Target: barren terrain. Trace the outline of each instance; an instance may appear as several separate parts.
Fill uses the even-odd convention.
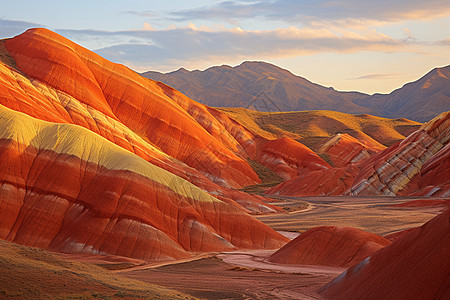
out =
[[[128,270],[121,270],[120,273],[131,278],[177,290],[199,298],[216,299],[259,299],[266,298],[289,299],[322,299],[317,290],[343,271],[345,269],[319,266],[304,266],[280,265],[268,262],[266,258],[275,251],[267,250],[259,251],[255,250],[251,251],[240,250],[235,252],[215,253],[191,261],[173,262],[168,265],[158,266],[143,266]],[[420,199],[408,197],[303,197],[299,198],[279,198],[273,203],[287,209],[290,212],[258,216],[260,220],[293,239],[297,234],[315,226],[327,225],[351,226],[382,235],[388,234],[421,225],[442,211],[444,207],[428,207],[424,206],[411,208],[397,207],[392,205]],[[302,210],[297,209],[304,207],[306,202],[309,208]]]
[[[380,235],[385,235],[413,227],[417,227],[428,221],[444,209],[441,207],[427,207],[425,206],[412,208],[404,207],[395,207],[394,205],[409,201],[422,199],[424,198],[400,197],[357,197],[338,196],[334,197],[310,197],[280,198],[280,200],[274,203],[288,209],[302,205],[306,202],[310,206],[305,210],[295,210],[285,214],[274,214],[259,216],[257,218],[276,230],[303,232],[312,227],[324,225],[353,227]]]

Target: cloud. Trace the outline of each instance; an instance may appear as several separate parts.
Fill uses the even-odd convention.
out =
[[[28,29],[30,28],[37,27],[45,27],[45,26],[38,24],[29,22],[19,21],[12,20],[0,19],[0,39],[12,37],[22,33]]]
[[[148,11],[148,10],[146,11],[126,11],[123,13],[128,14],[129,14],[140,17],[145,18],[150,18],[157,17],[158,15],[157,13],[153,11]]]
[[[436,45],[441,46],[450,46],[450,39],[445,39],[443,40],[442,40],[435,42]]]
[[[371,51],[392,52],[405,50],[403,42],[394,39],[375,31],[368,31],[361,33],[348,31],[339,34],[326,29],[304,28],[291,27],[265,31],[245,31],[240,28],[227,29],[216,31],[191,24],[189,26],[180,28],[160,30],[143,30],[114,32],[63,30],[57,31],[83,45],[83,34],[90,40],[97,41],[104,39],[111,41],[116,40],[113,46],[101,47],[94,51],[110,60],[132,66],[140,70],[151,68],[155,69],[162,66],[166,68],[184,66],[188,63],[206,61],[209,65],[226,60],[261,59],[300,56],[325,52],[348,53],[363,51]]]
[[[251,18],[259,18],[305,24],[319,20],[327,19],[329,22],[348,19],[359,20],[395,21],[406,20],[431,19],[450,14],[450,5],[448,5],[448,0],[431,0],[427,1],[419,0],[369,0],[365,1],[355,0],[305,0],[301,1],[295,0],[275,0],[271,1],[227,1],[214,5],[191,9],[170,12],[170,16],[174,19],[179,21],[202,20],[208,19],[213,20],[219,19],[231,23],[235,23],[241,20]]]
[[[355,78],[351,78],[348,80],[368,80],[366,79],[373,80],[381,80],[397,78],[402,74],[396,73],[384,73],[382,74],[369,74],[361,76]]]

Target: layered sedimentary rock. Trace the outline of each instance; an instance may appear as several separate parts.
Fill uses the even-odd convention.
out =
[[[0,177],[0,238],[26,245],[67,252],[106,253],[145,259],[163,259],[188,257],[188,251],[215,251],[237,247],[248,248],[276,248],[282,245],[286,239],[245,213],[239,208],[219,200],[190,183],[150,163],[128,151],[81,127],[70,124],[59,124],[38,120],[19,112],[13,111],[2,106],[0,110],[0,163],[3,167]]]
[[[385,247],[355,266],[346,271],[322,288],[321,292],[326,298],[337,299],[448,299],[450,295],[450,278],[449,274],[450,266],[450,209],[447,210],[420,227],[412,230],[401,236],[390,245]]]
[[[347,134],[337,134],[324,144],[319,151],[319,154],[325,155],[328,157],[335,167],[343,167],[349,164],[356,163],[360,162],[367,159],[372,155],[384,149],[380,148],[371,147],[359,141],[353,137]]]
[[[410,191],[406,194],[410,194],[414,191],[419,190],[418,194],[426,193],[426,196],[443,196],[448,195],[449,191],[448,186],[449,182],[448,171],[448,149],[447,145],[450,138],[450,111],[440,115],[425,125],[402,141],[397,143],[360,164],[361,170],[348,194],[353,195],[396,195],[404,189]],[[412,188],[408,186],[416,183],[416,187]]]
[[[68,252],[107,253],[147,259],[163,259],[187,257],[191,251],[212,251],[237,248],[278,248],[288,240],[250,216],[246,212],[272,212],[279,209],[263,202],[263,197],[250,195],[234,189],[261,181],[245,160],[251,155],[256,155],[256,147],[248,155],[244,141],[251,145],[252,134],[232,132],[237,125],[208,107],[196,103],[180,93],[162,84],[143,78],[126,67],[112,63],[60,36],[46,29],[32,29],[17,37],[0,42],[0,112],[1,116],[0,165],[0,238],[27,245]]]
[[[271,141],[254,134],[222,113],[192,100],[175,90],[161,83],[145,79],[123,66],[114,64],[60,36],[46,29],[32,29],[19,36],[2,42],[2,63],[0,68],[4,93],[0,98],[0,104],[46,121],[77,124],[98,134],[152,163],[169,171],[212,193],[224,201],[240,203],[251,212],[264,212],[277,211],[276,207],[264,203],[262,197],[245,194],[232,189],[261,182],[246,160],[250,158],[289,178],[304,170],[327,168],[328,164],[303,145],[292,140],[284,139]],[[286,153],[282,148],[288,146]],[[312,158],[315,164],[308,162]]]
[[[354,228],[347,227],[321,226],[310,229],[291,241],[269,257],[269,261],[277,263],[286,264],[319,265],[339,267],[350,267],[358,263],[385,246],[389,245],[390,241],[375,234],[370,233]]]
[[[331,166],[310,149],[302,144],[288,137],[268,141],[259,139],[261,146],[258,147],[256,159],[264,165],[267,166],[283,178],[287,180],[296,177],[300,174],[307,173],[318,170],[326,170],[332,167]]]
[[[342,135],[332,139],[322,147],[321,154],[327,156],[337,167],[303,173],[267,191],[267,193],[291,196],[338,195],[344,194],[365,196],[382,195],[394,196],[398,195],[441,196],[445,197],[450,195],[450,150],[449,146],[450,134],[450,111],[440,115],[404,139],[383,150],[372,148],[372,153],[378,152],[370,155],[363,145]]]
[[[118,121],[138,135],[168,155],[179,160],[201,172],[214,181],[224,186],[239,187],[260,182],[257,176],[245,162],[211,135],[184,109],[174,99],[181,94],[173,90],[166,91],[166,87],[142,77],[125,67],[114,64],[54,33],[44,29],[33,29],[6,41],[5,45],[14,60],[18,69],[29,77],[45,85],[42,89],[49,89],[48,93],[55,93],[56,98],[66,94],[89,111],[95,111],[111,122]],[[103,128],[102,124],[93,123],[76,109],[70,107],[66,110],[58,103],[50,100],[51,104],[55,103],[54,107],[49,106],[46,115],[53,115],[64,118],[67,122],[79,123],[103,135],[108,135],[109,127]],[[29,109],[34,110],[35,105]]]
[[[325,195],[329,196],[334,195],[344,195],[352,185],[356,176],[360,169],[355,165],[350,165],[342,168],[332,168],[307,172],[303,173],[268,190],[267,189],[267,194],[283,195],[288,196],[321,196]]]

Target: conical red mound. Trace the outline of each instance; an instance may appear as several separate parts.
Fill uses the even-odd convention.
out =
[[[390,244],[390,241],[375,234],[370,233],[354,228],[346,227],[324,226],[319,226],[308,230],[284,246],[269,257],[269,261],[282,264],[325,265],[323,266],[346,267],[353,266],[383,247]]]
[[[343,167],[349,164],[353,163],[357,163],[364,160],[368,158],[373,154],[378,152],[383,149],[368,145],[345,133],[343,134],[338,134],[331,138],[321,147],[320,152],[322,155],[326,155],[332,162],[335,167]]]
[[[322,288],[321,292],[325,297],[333,299],[450,299],[450,209],[447,210],[420,227],[412,230],[402,235],[390,245],[378,251],[370,257],[345,272]]]

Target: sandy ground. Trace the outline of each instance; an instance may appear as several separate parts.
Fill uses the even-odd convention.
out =
[[[346,270],[346,268],[340,268],[323,266],[305,265],[289,265],[272,263],[267,260],[268,257],[277,250],[238,250],[240,251],[224,252],[216,256],[224,262],[233,265],[249,268],[255,268],[261,270],[272,271],[277,272],[299,274],[322,275],[332,275],[337,276]]]
[[[428,221],[444,209],[441,207],[427,207],[409,208],[393,207],[392,205],[401,203],[408,201],[423,198],[399,197],[355,197],[338,196],[334,197],[306,197],[288,198],[272,203],[288,209],[304,202],[310,203],[309,209],[281,214],[276,214],[255,216],[260,220],[276,230],[295,232],[303,232],[313,227],[323,225],[353,227],[377,234],[384,235],[410,228],[419,226]]]
[[[210,257],[183,263],[164,266],[157,268],[145,269],[120,273],[131,278],[175,289],[199,298],[212,299],[322,299],[316,292],[319,288],[334,278],[337,275],[326,274],[286,273],[279,271],[268,271],[257,268],[248,268],[228,264],[216,257]]]
[[[161,264],[143,265],[128,269],[117,271],[128,277],[178,290],[196,297],[210,299],[322,299],[317,293],[317,290],[346,269],[318,266],[280,265],[269,262],[265,259],[275,250],[240,250],[231,252],[203,254],[184,261],[174,261]],[[302,197],[278,199],[274,204],[284,207],[290,212],[286,213],[256,216],[262,221],[292,239],[302,232],[314,226],[325,225],[351,226],[382,235],[421,225],[442,211],[442,207],[399,208],[392,205],[416,199],[405,197]],[[295,208],[304,207],[304,201],[309,204],[308,209],[299,211]]]

